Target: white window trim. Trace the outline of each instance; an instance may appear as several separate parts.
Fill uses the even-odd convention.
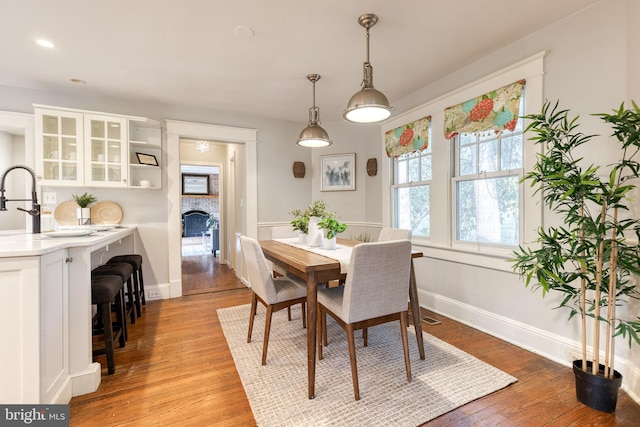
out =
[[[414,238],[413,243],[424,251],[425,256],[505,271],[512,271],[512,265],[505,261],[512,257],[513,250],[466,244],[454,244],[452,233],[452,198],[451,188],[452,166],[452,142],[444,138],[444,111],[447,107],[458,104],[479,95],[522,79],[526,79],[525,113],[529,114],[541,111],[543,103],[544,58],[547,52],[543,51],[530,57],[397,116],[385,123],[381,128],[381,150],[384,151],[384,135],[388,131],[426,116],[431,115],[432,137],[430,142],[432,153],[432,174],[430,200],[431,235],[429,239]],[[537,228],[542,225],[542,205],[540,195],[533,194],[536,189],[524,184],[523,188],[524,208],[521,216],[522,226],[522,238],[525,243],[533,242],[537,237]],[[383,162],[381,171],[382,181],[383,224],[391,227],[393,217],[391,163],[392,159],[388,162]],[[525,173],[532,170],[539,147],[528,140],[529,136],[524,134],[523,167]]]

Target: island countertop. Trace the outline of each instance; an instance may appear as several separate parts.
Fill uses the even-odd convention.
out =
[[[51,237],[46,232],[38,234],[32,234],[23,230],[11,231],[0,231],[0,258],[31,256],[39,256],[56,251],[60,249],[75,247],[89,247],[97,245],[103,246],[117,241],[135,231],[136,226],[120,226],[120,227],[105,231],[97,231],[89,236],[67,237]]]

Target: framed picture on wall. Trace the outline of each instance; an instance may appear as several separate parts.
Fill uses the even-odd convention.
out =
[[[209,175],[187,174],[182,174],[182,195],[210,195],[209,186]]]
[[[342,191],[355,190],[355,153],[348,154],[326,155],[320,156],[321,184],[321,191]]]

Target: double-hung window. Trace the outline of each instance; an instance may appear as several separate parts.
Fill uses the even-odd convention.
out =
[[[430,188],[432,172],[432,164],[431,149],[429,145],[425,150],[404,154],[394,159],[393,164],[393,172],[394,219],[395,227],[399,228],[410,229],[414,237],[430,237]]]
[[[521,179],[523,175],[523,118],[517,118],[513,130],[504,130],[500,133],[489,131],[470,133],[461,133],[454,137],[453,141],[455,165],[452,183],[454,226],[455,240],[459,243],[470,243],[497,246],[518,246],[520,239],[520,229],[523,200]],[[524,113],[524,95],[520,99],[520,114]]]
[[[430,144],[431,136],[431,117],[427,116],[385,132],[385,147],[388,156],[393,159],[391,176],[393,197],[393,227],[411,229],[413,237],[430,237],[430,188],[432,176],[432,156]]]

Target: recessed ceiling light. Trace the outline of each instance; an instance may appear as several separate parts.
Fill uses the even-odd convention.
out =
[[[44,39],[39,39],[35,41],[39,46],[52,49],[53,48],[55,48],[55,44],[52,42],[48,40]]]
[[[254,36],[254,31],[251,27],[243,26],[237,26],[235,29],[235,35],[241,37],[250,38]]]
[[[70,79],[71,82],[75,84],[86,84],[86,81],[85,81],[81,79],[74,78]]]

